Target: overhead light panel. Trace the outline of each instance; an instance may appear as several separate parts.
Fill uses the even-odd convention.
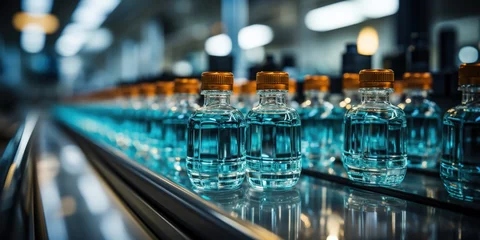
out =
[[[86,38],[85,33],[79,32],[72,32],[74,33],[63,34],[57,41],[55,46],[57,53],[61,55],[62,56],[67,57],[76,55],[81,49],[86,40]]]
[[[344,1],[319,8],[312,10],[308,12],[305,18],[305,23],[308,29],[321,32],[332,30],[356,24],[363,21],[367,18],[361,14],[356,7],[357,6],[354,2],[350,1]]]
[[[23,11],[26,12],[33,14],[47,14],[51,12],[53,3],[53,0],[22,0],[21,6]]]
[[[250,49],[266,45],[272,41],[274,36],[272,28],[266,25],[255,24],[242,28],[239,32],[238,36],[239,46],[243,49]]]
[[[216,56],[226,56],[230,54],[232,50],[232,42],[229,36],[225,34],[221,34],[210,37],[206,40],[205,45],[205,50],[209,55]]]
[[[23,50],[29,53],[37,53],[41,51],[44,47],[45,45],[45,34],[42,27],[38,25],[33,24],[26,26],[23,30],[20,39],[20,44]]]
[[[111,31],[106,28],[100,28],[89,33],[89,39],[86,43],[85,48],[86,51],[101,51],[109,47],[113,41],[113,36],[111,32]]]
[[[353,1],[357,3],[358,9],[365,17],[370,18],[379,18],[389,16],[394,14],[398,12],[399,6],[399,0],[355,0]]]

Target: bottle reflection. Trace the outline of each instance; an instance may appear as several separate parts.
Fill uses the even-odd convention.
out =
[[[334,240],[343,239],[343,228],[344,221],[341,216],[343,212],[343,199],[337,194],[328,194],[328,190],[331,185],[327,182],[321,185],[313,183],[309,181],[302,181],[301,185],[301,189],[303,189],[302,202],[302,214],[301,212],[302,230],[299,237],[302,239],[323,239]]]
[[[285,239],[298,239],[300,231],[301,223],[300,215],[301,211],[301,201],[299,193],[297,190],[280,191],[269,191],[263,192],[249,189],[247,193],[246,214],[244,218],[246,220],[259,225]]]
[[[405,200],[380,195],[377,193],[354,190],[351,190],[349,196],[344,198],[345,211],[344,215],[345,223],[345,239],[404,239],[406,236],[406,227],[407,223],[406,218],[406,208],[407,204]]]
[[[196,191],[196,193],[206,200],[216,205],[226,212],[226,213],[235,218],[239,218],[244,219],[246,215],[245,200],[245,190],[242,188],[236,190],[230,191],[222,191],[218,192],[208,191]]]

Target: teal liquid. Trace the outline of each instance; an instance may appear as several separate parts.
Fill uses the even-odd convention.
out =
[[[343,115],[337,113],[334,108],[330,103],[325,102],[322,106],[303,108],[300,115],[302,120],[302,156],[303,162],[302,164],[304,168],[323,168],[329,166],[334,162],[336,157],[340,155],[340,151],[343,141]]]
[[[258,189],[276,189],[289,188],[295,185],[300,177],[301,169],[301,123],[298,114],[292,109],[275,109],[269,108],[262,111],[255,109],[249,112],[247,116],[246,144],[247,160],[247,174],[248,180],[251,186]]]
[[[421,97],[411,97],[411,103],[405,105],[404,111],[407,117],[407,124],[408,134],[407,138],[408,160],[408,166],[415,168],[436,168],[439,157],[440,157],[442,136],[441,133],[441,111],[436,104]]]
[[[190,119],[188,126],[187,163],[187,172],[191,182],[198,190],[228,190],[238,188],[243,182],[245,175],[245,122],[242,114],[238,111],[230,107],[226,109],[209,111],[201,109],[194,113]]]
[[[440,169],[440,175],[447,190],[450,196],[467,201],[480,201],[480,156],[479,152],[480,146],[480,114],[478,109],[468,109],[465,105],[448,111],[445,115],[443,121],[444,126],[443,129],[444,138]]]
[[[163,130],[162,149],[162,157],[166,162],[166,168],[177,171],[185,171],[185,164],[187,144],[187,134],[188,114],[171,114],[163,120]]]
[[[361,105],[350,110],[345,117],[345,137],[343,157],[343,162],[349,178],[354,181],[370,185],[380,185],[391,186],[400,184],[403,180],[405,176],[407,163],[406,146],[406,121],[404,113],[398,108],[391,105],[383,105],[382,108],[373,108]]]

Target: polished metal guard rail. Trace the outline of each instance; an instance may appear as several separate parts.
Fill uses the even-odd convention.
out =
[[[61,125],[68,131],[75,140],[87,145],[103,158],[101,163],[94,163],[100,172],[102,169],[98,164],[105,166],[119,176],[146,201],[158,211],[169,218],[190,235],[200,238],[211,239],[280,239],[278,236],[263,228],[255,225],[246,221],[235,219],[223,213],[221,209],[182,187],[162,176],[156,174],[134,162],[121,152],[105,144],[97,142],[92,140],[82,133],[74,130],[63,124]],[[78,145],[82,148],[82,143]]]

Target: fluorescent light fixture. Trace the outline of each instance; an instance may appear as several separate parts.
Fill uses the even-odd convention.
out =
[[[377,50],[378,50],[379,44],[379,39],[377,31],[372,27],[364,27],[360,32],[357,39],[357,45],[358,53],[364,55],[374,55]]]
[[[353,1],[357,3],[358,9],[363,15],[364,16],[368,18],[379,18],[392,15],[396,13],[398,11],[399,7],[399,0],[355,0]]]
[[[92,31],[89,36],[89,40],[87,41],[85,46],[85,50],[90,51],[101,51],[107,48],[111,45],[113,41],[113,37],[111,31],[106,28],[102,28]]]
[[[23,11],[34,14],[47,14],[51,12],[53,3],[53,0],[23,0],[21,6]]]
[[[332,30],[356,24],[361,22],[367,19],[357,10],[357,4],[351,1],[345,1],[329,5],[309,11],[305,17],[305,23],[308,29],[321,32]]]
[[[175,63],[172,68],[172,71],[175,75],[184,77],[192,75],[193,71],[193,68],[191,64],[187,61],[182,60]]]
[[[29,53],[37,53],[39,52],[44,48],[45,44],[45,34],[42,27],[38,25],[32,24],[25,27],[22,32],[20,42],[22,49]]]
[[[221,34],[210,37],[206,40],[205,45],[205,50],[209,55],[216,56],[226,56],[230,54],[232,50],[232,42],[229,36],[225,34]]]
[[[81,49],[86,39],[85,33],[81,32],[71,32],[73,33],[64,34],[57,40],[56,45],[56,49],[57,53],[64,57],[73,56],[77,54]]]
[[[272,28],[268,26],[259,24],[255,24],[243,28],[239,31],[238,38],[239,46],[243,49],[250,49],[263,46],[271,42],[274,36]]]
[[[466,46],[461,48],[458,54],[459,60],[463,63],[473,63],[477,61],[478,61],[479,53],[477,49],[475,47],[471,46]]]
[[[102,14],[99,14],[96,12],[86,8],[77,8],[74,12],[72,16],[73,21],[78,23],[81,24],[87,28],[92,29],[93,29],[97,28],[101,26],[105,20],[107,16]]]
[[[264,61],[265,54],[265,50],[263,46],[259,47],[246,50],[245,52],[245,56],[248,62],[249,61],[251,63],[260,63]]]

